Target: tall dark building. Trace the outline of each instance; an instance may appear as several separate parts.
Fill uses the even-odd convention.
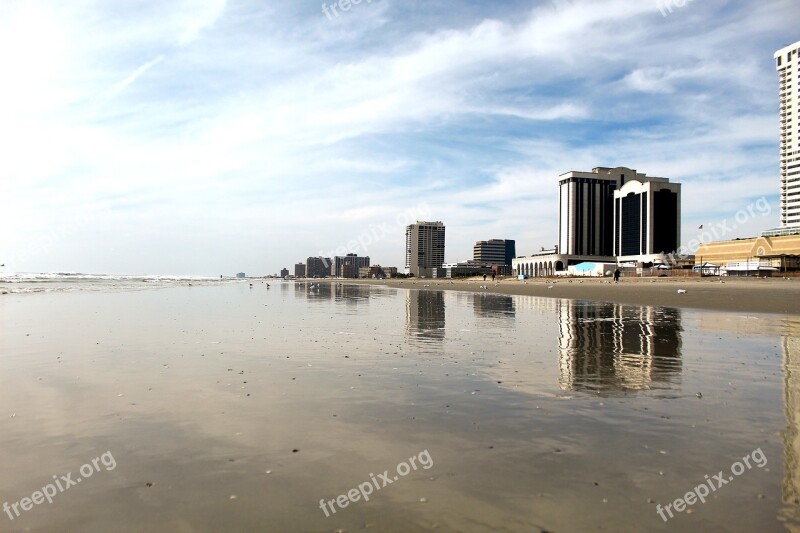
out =
[[[623,167],[612,168],[596,167],[590,172],[569,172],[559,177],[559,252],[563,254],[590,256],[611,256],[613,252],[614,207],[613,194],[624,182],[637,176],[636,171]]]
[[[305,277],[306,271],[306,265],[303,263],[297,263],[294,268],[294,273],[295,277],[300,278],[301,278]]]
[[[605,257],[655,254],[674,251],[680,243],[680,184],[670,184],[668,178],[652,177],[625,167],[608,168],[598,167],[589,172],[570,172],[560,176],[559,183],[560,189],[559,250],[561,254]],[[620,189],[625,189],[625,194],[620,196]]]
[[[308,257],[306,263],[306,277],[311,278],[325,278],[330,277],[331,267],[331,258],[315,257]]]
[[[676,251],[680,244],[680,204],[681,184],[662,181],[645,181],[631,180],[614,193],[615,208],[614,255],[622,258],[637,256],[668,254]]]
[[[511,266],[513,258],[516,257],[515,240],[492,239],[488,241],[477,241],[473,250],[473,260],[478,261],[490,265],[500,265]]]
[[[370,257],[360,257],[356,254],[348,254],[345,256],[340,256],[334,257],[331,267],[331,274],[333,277],[353,279],[359,277],[359,271],[361,268],[370,266]]]

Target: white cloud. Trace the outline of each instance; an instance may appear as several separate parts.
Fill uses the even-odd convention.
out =
[[[187,0],[180,4],[144,3],[135,10],[122,4],[16,4],[12,17],[0,21],[0,66],[20,83],[0,85],[0,183],[5,193],[0,205],[0,253],[11,268],[42,270],[93,270],[210,273],[237,271],[268,272],[348,241],[371,224],[380,224],[426,199],[434,217],[448,224],[448,261],[468,256],[475,239],[516,236],[521,252],[553,244],[556,232],[556,177],[565,171],[620,164],[683,181],[685,219],[720,216],[756,195],[778,193],[773,46],[792,34],[791,15],[798,7],[784,0],[751,3],[744,14],[730,6],[696,2],[664,19],[652,3],[621,0],[541,1],[523,16],[503,3],[474,5],[472,15],[461,12],[420,4],[412,13],[403,2],[363,4],[331,22],[314,6],[273,2],[259,6],[218,1]],[[44,238],[63,220],[100,209],[99,222],[43,255],[12,265],[26,242]],[[369,253],[380,263],[399,264],[402,259],[402,235],[376,243]],[[119,238],[114,255],[86,257],[70,251],[74,239],[106,245]],[[713,211],[702,199],[716,189]]]

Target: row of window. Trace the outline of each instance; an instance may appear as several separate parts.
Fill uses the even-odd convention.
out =
[[[796,49],[794,50],[790,50],[786,55],[786,59],[787,63],[791,63],[792,59],[792,55],[796,56],[800,53],[800,49]],[[783,56],[779,56],[775,59],[777,59],[777,67],[781,67],[782,63]]]

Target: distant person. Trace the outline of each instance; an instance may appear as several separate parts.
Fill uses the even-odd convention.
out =
[[[483,280],[486,281],[487,277],[487,276],[485,273],[483,276]]]
[[[614,272],[613,274],[614,282],[617,283],[619,282],[620,275],[621,273],[619,268],[617,267]]]
[[[492,281],[495,282],[496,274],[494,271],[492,274]]]

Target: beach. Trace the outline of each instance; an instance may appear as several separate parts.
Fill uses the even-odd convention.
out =
[[[760,313],[800,314],[800,278],[682,278],[638,278],[626,277],[616,284],[609,278],[532,278],[524,281],[506,278],[494,284],[489,277],[485,283],[480,277],[466,280],[423,279],[346,280],[351,283],[384,285],[397,288],[422,288],[440,290],[475,291],[496,294],[534,296],[631,304]],[[678,293],[679,289],[687,292]]]
[[[484,282],[455,282],[439,291],[435,280],[372,282],[183,279],[94,278],[10,283],[11,292],[0,297],[0,466],[0,530],[5,531],[435,531],[746,530],[779,531],[800,525],[796,500],[800,494],[800,354],[798,313],[730,311],[610,302],[611,296],[665,299],[678,287],[714,297],[719,305],[734,292],[757,298],[795,281],[686,282],[558,283],[504,282],[488,291],[477,288]],[[676,512],[674,502],[720,471],[732,478],[706,499]],[[502,291],[540,291],[552,297],[498,293]],[[39,492],[54,496],[36,505]]]

